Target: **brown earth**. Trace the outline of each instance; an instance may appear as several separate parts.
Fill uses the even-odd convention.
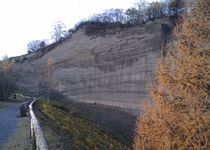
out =
[[[105,35],[93,35],[87,36],[85,33],[85,27],[81,27],[77,32],[73,34],[72,38],[66,40],[48,52],[39,51],[34,53],[12,58],[16,62],[15,69],[18,86],[23,90],[27,90],[34,95],[38,95],[42,88],[46,86],[47,62],[49,57],[54,60],[52,78],[53,89],[60,92],[66,96],[77,101],[93,102],[111,105],[121,106],[127,108],[139,109],[147,98],[147,78],[153,78],[156,66],[156,61],[159,54],[162,41],[161,24],[170,22],[165,18],[154,21],[156,22],[147,22],[145,25],[120,29],[121,28],[107,29]]]

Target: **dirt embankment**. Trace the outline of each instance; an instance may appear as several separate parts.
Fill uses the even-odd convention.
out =
[[[86,35],[84,28],[79,29],[71,38],[54,47],[52,50],[46,53],[38,52],[15,58],[16,63],[15,72],[17,76],[17,83],[21,90],[29,89],[32,94],[36,95],[43,91],[47,84],[45,83],[48,81],[47,74],[47,62],[49,58],[53,58],[53,70],[50,76],[50,80],[52,89],[60,92],[70,98],[80,101],[93,102],[139,109],[146,97],[147,90],[146,81],[150,76],[152,79],[156,66],[156,61],[159,54],[162,40],[162,36],[161,27],[162,23],[169,23],[168,19],[164,18],[151,22],[146,23],[145,25],[121,29],[117,28],[113,29],[107,29],[104,35]]]

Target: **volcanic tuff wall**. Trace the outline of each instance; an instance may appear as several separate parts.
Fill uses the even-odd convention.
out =
[[[40,87],[46,78],[47,62],[49,57],[54,59],[52,78],[53,80],[53,89],[61,92],[65,95],[72,98],[75,100],[90,101],[114,105],[122,105],[126,107],[134,107],[138,108],[146,97],[147,90],[146,85],[146,80],[149,76],[153,77],[156,65],[156,60],[160,51],[161,39],[161,24],[167,21],[165,19],[161,19],[154,22],[150,22],[141,27],[133,27],[121,29],[117,28],[113,29],[107,29],[105,36],[96,35],[86,36],[84,27],[80,28],[72,37],[45,54],[40,51],[35,53],[13,58],[16,62],[15,70],[17,77],[17,82],[20,88],[28,90],[35,94],[39,94]]]

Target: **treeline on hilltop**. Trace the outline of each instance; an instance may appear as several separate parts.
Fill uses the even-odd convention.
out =
[[[28,52],[29,54],[38,50],[50,49],[65,40],[71,37],[73,33],[75,33],[80,27],[85,26],[85,30],[87,35],[97,34],[104,35],[104,30],[117,27],[121,28],[130,27],[141,25],[149,21],[153,21],[158,18],[166,16],[173,18],[177,18],[180,13],[186,12],[190,8],[190,4],[191,0],[186,1],[182,0],[170,0],[167,2],[156,2],[148,3],[144,0],[139,0],[133,7],[126,10],[120,9],[108,9],[104,11],[104,13],[94,15],[77,23],[75,26],[67,31],[64,23],[60,22],[56,22],[53,27],[53,31],[51,36],[52,42],[51,44],[44,40],[34,40],[29,42],[27,46]]]

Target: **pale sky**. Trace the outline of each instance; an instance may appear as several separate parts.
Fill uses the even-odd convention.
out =
[[[79,21],[84,18],[86,18],[94,14],[102,13],[105,9],[114,8],[121,8],[126,9],[130,7],[133,7],[136,0],[0,0],[0,47],[0,60],[3,55],[8,55],[9,57],[21,55],[27,53],[27,43],[32,40],[37,40],[50,39],[51,36],[52,26],[56,21],[61,21],[66,25],[68,29],[72,27]],[[147,1],[153,1],[149,0]]]

